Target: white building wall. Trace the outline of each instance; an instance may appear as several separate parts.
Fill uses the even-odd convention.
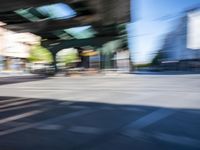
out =
[[[164,60],[167,61],[175,61],[193,59],[200,59],[200,48],[197,48],[198,43],[200,46],[200,42],[195,44],[196,40],[192,42],[191,41],[191,36],[188,36],[189,32],[191,29],[188,30],[188,28],[192,28],[189,25],[188,20],[189,22],[188,15],[186,14],[187,15],[178,20],[180,22],[173,32],[169,33],[167,37],[166,38],[165,43],[163,49],[167,54],[169,56]],[[199,30],[200,30],[200,25],[199,27],[194,31]],[[199,41],[200,37],[200,35],[198,38]],[[190,44],[188,45],[188,40]],[[200,8],[199,11],[200,13]],[[193,46],[191,45],[194,44]]]

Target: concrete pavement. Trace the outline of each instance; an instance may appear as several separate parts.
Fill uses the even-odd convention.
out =
[[[39,75],[27,73],[4,73],[0,72],[0,85],[9,84],[10,84],[25,82],[35,81],[39,80],[44,79],[47,77],[43,75]]]
[[[199,130],[200,124],[200,80],[199,82],[200,75],[143,75],[113,75],[111,76],[73,77],[68,78],[64,77],[48,78],[50,79],[3,85],[0,86],[0,148],[4,150],[25,150],[29,149],[33,150],[37,149],[46,150],[80,150],[120,150],[124,149],[129,150],[135,149],[144,150],[153,150],[158,149],[167,150],[171,149],[180,150],[196,150],[200,149],[200,134]]]

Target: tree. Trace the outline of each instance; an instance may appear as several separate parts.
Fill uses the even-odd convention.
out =
[[[154,67],[155,66],[161,65],[160,64],[162,60],[162,59],[167,58],[167,56],[165,52],[164,54],[164,50],[159,50],[153,59],[151,63]]]
[[[72,48],[69,49],[65,49],[57,53],[57,61],[60,65],[69,66],[75,62],[77,62],[79,60],[77,52],[78,51]]]
[[[49,51],[49,50],[39,45],[33,45],[31,49],[29,59],[28,57],[29,62],[35,62],[42,61],[48,63],[52,63],[53,59],[52,55]]]

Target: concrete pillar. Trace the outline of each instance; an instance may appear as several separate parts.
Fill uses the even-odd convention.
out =
[[[54,68],[54,72],[57,73],[58,72],[57,61],[56,57],[56,53],[52,53],[53,60],[52,64]]]

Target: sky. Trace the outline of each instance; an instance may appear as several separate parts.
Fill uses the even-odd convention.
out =
[[[76,15],[76,12],[67,5],[62,3],[59,3],[55,4],[42,6],[37,8],[37,10],[43,14],[47,14],[51,17],[49,18],[56,19],[65,19],[70,18]]]
[[[129,39],[129,43],[132,54],[132,59],[134,63],[140,64],[149,63],[151,60],[155,55],[155,54],[161,47],[164,36],[165,37],[166,33],[170,32],[176,25],[178,17],[179,17],[184,14],[182,13],[189,8],[196,6],[200,4],[200,0],[132,0],[131,10],[132,14],[132,23],[128,25]]]

